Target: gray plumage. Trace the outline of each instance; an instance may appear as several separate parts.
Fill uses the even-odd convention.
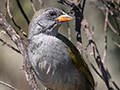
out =
[[[68,51],[68,45],[64,39],[66,39],[65,37],[58,33],[58,29],[61,24],[61,22],[59,22],[55,19],[58,17],[65,14],[64,12],[56,8],[52,8],[47,10],[42,10],[44,11],[41,15],[40,11],[38,11],[31,21],[29,29],[29,38],[28,45],[29,43],[28,50],[29,60],[32,66],[34,71],[38,78],[44,86],[51,90],[92,90],[90,83],[86,80],[79,70],[72,64],[72,59],[69,52]],[[52,13],[53,15],[53,16],[51,15]]]

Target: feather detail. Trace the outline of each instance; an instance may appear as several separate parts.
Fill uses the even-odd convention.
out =
[[[58,35],[59,40],[60,39],[65,43],[66,43],[67,46],[69,46],[68,49],[68,51],[72,59],[72,63],[80,72],[83,76],[85,79],[86,77],[86,80],[90,83],[93,88],[94,86],[94,80],[91,74],[87,64],[85,62],[83,58],[80,54],[76,47],[65,37],[61,35]]]

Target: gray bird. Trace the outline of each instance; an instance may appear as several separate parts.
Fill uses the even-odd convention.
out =
[[[47,9],[43,9],[36,12],[33,17],[29,26],[29,31],[28,46],[28,50],[29,60],[36,75],[42,84],[50,90],[93,90],[94,88],[94,81],[89,69],[83,58],[80,54],[79,52],[73,44],[65,37],[58,32],[58,29],[62,23],[63,22],[73,20],[73,18],[61,10],[56,8],[49,8]]]

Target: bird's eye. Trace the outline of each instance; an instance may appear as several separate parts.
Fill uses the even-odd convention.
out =
[[[50,16],[55,16],[56,14],[56,12],[50,12],[50,14],[49,12]]]

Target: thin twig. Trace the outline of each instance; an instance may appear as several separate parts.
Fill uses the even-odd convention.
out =
[[[75,13],[75,31],[76,31],[77,48],[81,54],[81,55],[83,55],[83,51],[82,48],[84,47],[82,46],[81,23],[80,22],[82,21],[83,18],[83,13],[82,13],[83,11],[81,12],[81,10],[79,8],[82,8],[80,7],[80,3],[78,4],[78,6],[74,6],[74,9],[73,9]],[[76,5],[76,4],[75,5]],[[79,6],[79,7],[78,7]]]
[[[1,84],[4,85],[13,90],[19,90],[9,84],[6,83],[2,81],[0,81]]]
[[[82,14],[83,14],[86,1],[87,0],[83,0],[82,10]]]
[[[110,5],[105,0],[102,0],[109,9],[109,11],[114,18],[115,22],[117,26],[118,32],[115,30],[112,25],[110,24],[110,22],[108,21],[108,24],[114,33],[117,35],[120,36],[120,28],[117,20],[116,17],[117,18],[114,12],[111,10]],[[101,10],[104,12],[105,11],[105,8],[104,7],[99,7],[97,5],[93,4],[90,3],[93,6]],[[110,0],[109,0],[110,1]],[[117,9],[116,9],[117,10]],[[118,12],[119,12],[119,11]],[[119,32],[119,33],[118,33]]]
[[[64,5],[68,6],[73,7],[73,2],[75,1],[65,0],[58,0],[57,2]]]
[[[120,44],[119,44],[113,39],[114,44],[120,48]]]
[[[34,12],[36,12],[35,5],[34,7],[33,0],[30,0],[32,7]]]
[[[21,52],[9,44],[4,41],[0,38],[0,41],[4,44],[2,45],[7,45],[7,46],[15,51],[20,54],[21,54]]]
[[[10,12],[9,4],[9,0],[7,0],[6,3],[7,7],[6,5],[7,9],[7,11],[9,16],[14,24],[22,33],[26,38],[27,36],[27,34],[22,30],[20,26],[17,25]]]
[[[104,0],[102,0],[106,6],[107,6],[110,11],[112,16],[113,16],[118,29],[120,35],[120,28],[117,20],[115,14],[111,9],[109,4]]]
[[[117,90],[120,90],[120,89],[117,85],[113,79],[112,77],[111,79],[111,76],[108,70],[108,68],[106,71],[109,76],[110,77],[113,84]]]
[[[109,21],[108,19],[108,24],[111,29],[116,35],[120,36],[120,34],[117,32]]]
[[[103,81],[103,78],[94,66],[91,61],[87,52],[87,48],[85,48],[84,51],[85,54],[87,59],[88,59],[88,60],[90,64],[94,70]]]
[[[77,47],[79,51],[81,54],[82,56],[83,54],[83,52],[82,47],[83,49],[82,41],[81,28],[81,23],[79,22],[81,22],[83,18],[83,14],[86,0],[83,0],[82,8],[80,4],[82,2],[80,1],[76,2],[76,0],[74,0],[73,4],[74,2],[74,6],[75,4],[73,11],[74,9],[75,15],[75,25],[76,29],[75,27],[76,34],[77,46]],[[77,4],[76,5],[76,3],[77,3]]]
[[[23,9],[19,1],[20,0],[16,0],[18,6],[21,12],[28,24],[31,22],[29,20]]]
[[[105,82],[107,87],[109,90],[113,90],[113,87],[112,87],[110,82],[109,81],[111,80],[109,76],[107,75],[106,70],[102,62],[99,52],[97,48],[96,43],[95,43],[91,33],[87,22],[85,18],[84,18],[81,24],[82,24],[83,28],[83,29],[85,32],[87,36],[89,43],[90,44],[92,49],[93,49],[93,55],[101,72],[102,74],[102,76]]]
[[[102,61],[103,64],[106,69],[105,65],[105,61],[107,52],[107,25],[109,12],[107,7],[106,6],[105,14],[105,18],[104,31],[104,39],[105,37],[104,48],[105,46],[104,51]]]
[[[43,0],[38,0],[42,8],[44,9],[45,7]]]
[[[114,81],[112,79],[112,82],[116,88],[118,90],[120,90],[120,89]]]
[[[105,18],[104,31],[104,35],[105,39],[104,46],[105,47],[104,50],[102,61],[103,64],[106,70],[106,72],[109,78],[110,78],[109,81],[110,84],[108,85],[112,85],[113,81],[112,83],[112,78],[108,70],[105,65],[105,62],[107,54],[107,31],[108,19],[109,11],[107,7],[105,7]]]

